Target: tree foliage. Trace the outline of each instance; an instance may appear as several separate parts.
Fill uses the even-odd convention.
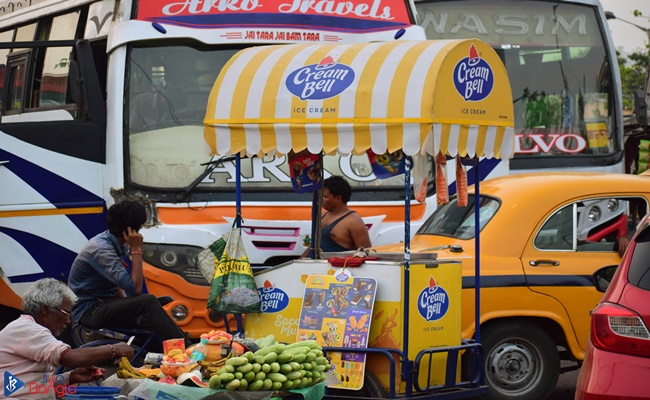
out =
[[[636,52],[629,55],[629,63],[627,58],[621,56],[617,50],[617,59],[622,82],[623,102],[624,109],[629,110],[633,110],[634,90],[644,90],[650,71],[650,44],[647,44],[645,52]],[[633,12],[634,17],[645,17],[641,11],[636,8]]]
[[[629,110],[633,110],[634,90],[644,90],[650,64],[650,56],[648,52],[644,52],[636,52],[629,55],[629,63],[627,58],[622,56],[617,51],[617,57],[622,84],[623,100],[624,109]]]

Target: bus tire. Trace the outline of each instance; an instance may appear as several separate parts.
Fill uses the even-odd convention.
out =
[[[485,330],[481,339],[485,354],[486,383],[488,387],[487,398],[491,400],[545,400],[556,387],[560,369],[560,360],[556,344],[538,325],[528,322],[512,322],[489,326]]]

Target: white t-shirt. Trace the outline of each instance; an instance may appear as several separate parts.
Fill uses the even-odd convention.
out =
[[[60,359],[63,353],[70,349],[69,345],[55,338],[49,329],[35,322],[31,315],[22,315],[17,319],[11,322],[0,332],[0,383],[2,387],[0,391],[0,399],[5,398],[5,393],[7,382],[5,382],[5,371],[9,373],[24,383],[24,387],[10,395],[8,399],[55,399],[55,392],[53,387],[48,387],[52,381],[56,381],[55,370],[60,364]],[[46,382],[42,384],[45,375]],[[59,377],[59,381],[64,378]]]

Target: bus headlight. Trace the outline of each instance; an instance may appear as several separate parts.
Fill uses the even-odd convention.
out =
[[[204,277],[196,266],[195,261],[196,256],[203,250],[201,247],[184,245],[161,244],[155,243],[144,243],[143,248],[143,260],[149,264],[155,267],[178,275],[186,281],[191,284],[203,286],[208,286],[211,284]]]
[[[171,310],[171,315],[174,320],[179,321],[184,320],[188,315],[188,309],[186,306],[182,305],[175,305]]]
[[[588,220],[591,222],[595,222],[599,220],[601,216],[602,213],[599,207],[595,206],[589,209],[588,216]]]
[[[160,257],[160,260],[163,265],[167,267],[175,267],[179,260],[177,255],[175,252],[171,251],[167,251],[163,253],[162,253]]]
[[[614,212],[618,210],[619,206],[619,202],[615,199],[610,199],[607,204],[608,211],[613,213]]]

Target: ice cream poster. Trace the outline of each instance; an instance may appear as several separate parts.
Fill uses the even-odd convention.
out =
[[[372,314],[376,292],[376,282],[375,278],[355,277],[349,276],[346,280],[341,281],[341,275],[311,275],[307,279],[302,305],[296,341],[302,341],[310,339],[316,340],[321,346],[356,348],[367,348]],[[359,390],[363,385],[363,379],[365,368],[365,354],[351,352],[347,353],[329,352],[327,356],[333,366],[332,373],[342,382],[334,387],[342,389]]]
[[[318,154],[311,154],[307,152],[301,152],[299,153],[290,153],[288,157],[290,174],[291,179],[294,190],[298,193],[315,192],[322,186],[322,175],[320,157]]]
[[[366,151],[373,172],[377,178],[384,179],[405,173],[405,156],[401,149],[391,153],[377,154],[370,150]]]

